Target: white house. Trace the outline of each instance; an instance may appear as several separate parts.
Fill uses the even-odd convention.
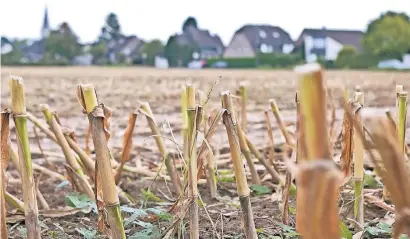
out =
[[[308,62],[316,61],[319,57],[328,61],[332,61],[336,60],[339,53],[344,46],[351,46],[355,48],[359,53],[361,50],[361,45],[360,43],[363,32],[354,30],[340,30],[321,28],[323,29],[304,29],[300,35],[296,43],[297,46],[304,46],[305,60]]]

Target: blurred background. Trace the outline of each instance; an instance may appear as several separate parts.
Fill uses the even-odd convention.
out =
[[[406,0],[372,1],[368,0],[360,1],[349,0],[336,2],[322,0],[300,1],[271,1],[265,0],[243,1],[194,1],[182,0],[170,1],[148,0],[129,1],[121,0],[113,1],[45,0],[17,0],[3,2],[1,21],[1,65],[140,65],[161,68],[177,67],[200,68],[289,68],[304,62],[318,61],[328,68],[353,68],[357,69],[378,68],[410,69],[410,5]]]

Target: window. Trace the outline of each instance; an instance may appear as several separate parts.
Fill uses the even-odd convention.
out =
[[[281,35],[277,32],[273,32],[272,35],[275,39],[279,38],[280,36]]]
[[[284,54],[288,54],[292,52],[294,48],[294,45],[292,44],[284,44],[282,50],[282,51]]]
[[[268,46],[265,44],[261,44],[260,49],[261,52],[263,53],[267,53],[268,49]]]
[[[261,44],[260,48],[260,52],[265,53],[272,53],[273,51],[273,47],[269,45],[265,44]]]
[[[315,48],[325,48],[326,43],[324,38],[316,38],[315,40],[314,38],[313,44]]]
[[[259,36],[262,38],[266,38],[266,32],[262,30],[260,31],[259,32]]]

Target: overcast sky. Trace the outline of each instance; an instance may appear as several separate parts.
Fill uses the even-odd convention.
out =
[[[191,15],[197,18],[199,27],[207,29],[220,35],[225,44],[229,43],[233,33],[244,24],[267,24],[280,26],[291,34],[294,39],[298,37],[303,28],[308,27],[319,28],[324,26],[328,28],[343,28],[364,30],[368,22],[388,10],[405,12],[410,15],[410,0],[345,0],[341,1],[327,0],[235,0],[105,0],[3,0],[0,18],[0,28],[2,36],[24,38],[39,38],[41,29],[45,5],[48,6],[51,27],[57,27],[62,21],[67,21],[76,34],[80,37],[80,42],[90,42],[96,39],[106,16],[110,11],[117,14],[124,34],[134,34],[146,40],[158,38],[165,42],[168,37],[176,32],[180,32],[182,23],[186,17]]]

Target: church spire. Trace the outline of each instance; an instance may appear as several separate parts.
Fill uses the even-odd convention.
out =
[[[45,6],[45,10],[44,14],[42,30],[41,31],[41,35],[43,39],[48,37],[50,32],[49,22],[48,17],[48,10],[47,6]]]

